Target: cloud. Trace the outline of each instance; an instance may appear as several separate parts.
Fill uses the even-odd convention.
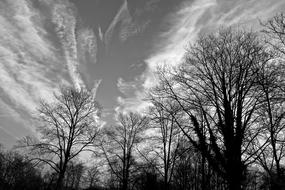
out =
[[[100,85],[102,80],[96,80],[94,83],[93,87],[91,91],[93,100],[95,100],[97,93],[97,91]]]
[[[38,12],[34,9],[29,1],[24,1],[16,0],[14,1],[4,1],[0,7],[5,7],[4,13],[0,15],[0,22],[1,24],[0,35],[4,37],[0,39],[0,54],[1,68],[0,81],[1,89],[3,93],[2,96],[7,96],[13,104],[24,108],[30,112],[34,112],[36,105],[36,101],[39,97],[33,93],[34,90],[40,92],[40,94],[47,94],[42,91],[49,91],[53,88],[52,81],[42,77],[46,74],[50,72],[54,65],[56,55],[53,54],[53,50],[51,45],[45,37],[40,24],[41,18]],[[43,65],[44,60],[50,61],[50,69]],[[47,88],[42,88],[44,86]]]
[[[93,63],[96,63],[97,51],[98,47],[97,46],[97,40],[96,35],[95,35],[93,30],[89,28],[82,28],[77,31],[77,35],[78,49],[80,51],[79,55],[81,55],[81,58],[85,58],[87,57],[91,59]],[[84,61],[86,61],[85,59]]]
[[[136,23],[130,21],[132,20],[124,20],[126,21],[122,23],[120,34],[119,33],[121,41],[125,41],[130,37],[135,35],[139,33],[142,33],[149,24],[151,22],[149,21],[144,22],[142,25],[140,25]]]
[[[68,71],[74,86],[78,89],[86,88],[86,86],[79,71],[80,60],[86,61],[87,56],[92,62],[96,63],[97,46],[97,39],[92,29],[88,28],[81,28],[77,20],[77,17],[75,9],[73,5],[67,1],[62,1],[62,3],[53,3],[52,10],[52,21],[56,26],[55,30],[59,39],[61,43],[64,54],[64,56],[67,66]],[[95,88],[99,86],[95,84]],[[96,89],[91,90],[96,92]]]
[[[181,62],[185,52],[185,49],[188,43],[195,40],[198,34],[199,34],[200,28],[196,27],[196,24],[199,19],[209,8],[214,6],[215,2],[211,0],[200,0],[193,3],[184,3],[178,11],[168,16],[168,24],[172,25],[169,30],[161,34],[160,35],[160,42],[156,46],[153,54],[149,58],[145,60],[148,67],[146,80],[144,82],[144,87],[149,88],[153,87],[155,79],[153,74],[157,68],[165,65],[169,65],[174,66]]]
[[[100,26],[98,29],[99,38],[102,42],[104,40],[104,36],[102,30],[102,28]]]
[[[137,85],[138,81],[137,80],[139,79],[134,80],[136,81],[126,82],[123,78],[119,78],[117,82],[117,86],[120,91],[121,92],[125,95],[130,96],[132,92],[133,94],[135,90],[139,90],[139,86]]]
[[[127,1],[125,0],[124,1],[122,5],[113,19],[109,26],[104,35],[104,39],[105,43],[107,46],[108,47],[112,39],[115,28],[120,22],[122,23],[121,25],[126,27],[127,26],[130,24],[131,24],[131,17],[129,13],[127,5]]]
[[[136,34],[141,33],[146,29],[150,22],[151,21],[147,20],[141,23],[136,22],[136,19],[130,13],[127,0],[124,0],[123,4],[122,5],[113,19],[105,33],[104,38],[105,43],[108,47],[109,46],[114,35],[114,31],[116,30],[116,27],[120,27],[119,28],[118,36],[121,41],[122,42],[126,41],[129,37],[135,36]],[[153,2],[149,2],[147,8],[150,9],[152,5],[151,3],[155,3]]]
[[[148,93],[144,91],[143,92],[144,88],[142,88],[142,76],[138,76],[134,81],[126,81],[121,78],[118,79],[117,86],[120,91],[124,96],[125,97],[120,96],[117,98],[117,102],[119,106],[115,108],[115,112],[125,112],[132,111],[141,112],[145,111],[150,104],[145,100]]]
[[[11,123],[15,121],[32,130],[31,119],[35,113],[41,99],[48,101],[52,101],[54,92],[57,92],[61,84],[73,85],[78,88],[82,88],[86,86],[81,73],[79,73],[79,67],[89,60],[96,62],[97,44],[96,37],[91,29],[79,24],[74,6],[68,0],[12,0],[4,0],[0,2],[0,36],[1,34],[0,43],[0,121],[5,121],[5,125],[0,126],[10,133],[13,134],[9,128],[9,119]],[[1,117],[4,113],[8,114],[12,117]],[[98,83],[94,83],[94,87],[98,88]],[[96,89],[93,89],[93,93],[96,93]]]
[[[143,88],[135,89],[135,91],[130,97],[118,99],[122,108],[129,105],[135,109],[139,108],[141,104],[146,104],[141,101],[143,98],[143,94],[156,85],[158,81],[155,75],[157,67],[164,66],[177,66],[182,62],[186,49],[189,44],[194,43],[198,36],[204,33],[214,31],[222,26],[233,26],[245,28],[259,28],[259,19],[267,19],[279,11],[284,10],[285,6],[285,2],[281,0],[275,0],[271,1],[265,0],[254,0],[250,1],[244,0],[235,1],[231,0],[197,0],[193,1],[185,1],[181,4],[179,9],[174,13],[169,14],[165,19],[165,24],[169,26],[167,31],[161,32],[157,40],[153,44],[152,54],[145,60],[147,67],[144,73],[140,76],[140,80],[135,82]],[[124,86],[122,83],[120,86]]]
[[[85,85],[78,71],[78,64],[79,66],[78,57],[77,43],[76,36],[76,19],[74,13],[70,9],[69,4],[55,4],[52,11],[52,16],[53,16],[52,20],[53,22],[56,26],[56,32],[58,36],[63,47],[63,49],[67,65],[68,70],[71,78],[74,85],[77,89],[85,88]],[[65,11],[68,10],[69,8],[69,11]]]
[[[281,4],[285,5],[281,0],[273,2],[272,1],[262,0],[248,1],[244,0],[238,1],[226,1],[222,0],[218,1],[210,0],[197,0],[192,3],[190,2],[184,2],[176,13],[169,15],[167,23],[171,26],[169,30],[160,34],[160,40],[154,48],[154,52],[146,61],[150,73],[154,72],[158,66],[167,65],[175,66],[181,63],[186,49],[189,43],[193,43],[201,33],[213,31],[222,26],[230,26],[241,25],[241,24],[250,28],[255,26],[254,24],[258,25],[259,21],[258,19],[262,19],[270,17],[276,10],[279,6]],[[153,86],[153,77],[150,76],[145,79],[144,87],[148,88]]]
[[[20,139],[17,138],[12,134],[4,128],[0,126],[0,137],[1,141],[6,142],[7,145],[6,144],[5,148],[13,148],[12,147],[11,145],[15,143],[16,143],[16,141]],[[8,147],[6,146],[8,145]]]
[[[151,104],[149,102],[145,101],[145,97],[141,96],[141,95],[139,92],[136,97],[130,98],[123,98],[119,96],[117,99],[117,101],[120,106],[118,106],[115,108],[115,112],[118,113],[137,112],[143,114]]]

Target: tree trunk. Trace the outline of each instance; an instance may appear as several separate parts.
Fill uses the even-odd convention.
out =
[[[231,179],[233,180],[229,181],[229,186],[228,184],[229,190],[242,190],[241,186],[241,182],[239,180]]]
[[[63,188],[63,182],[65,173],[67,166],[67,158],[62,167],[62,169],[59,173],[58,180],[57,178],[56,190],[62,190]]]
[[[56,186],[56,190],[62,190],[63,185],[64,173],[62,172],[60,172],[57,180]]]
[[[242,190],[242,176],[243,172],[242,170],[241,163],[235,162],[237,163],[233,163],[232,166],[229,167],[230,171],[228,172],[229,176],[228,181],[228,189],[231,190]]]
[[[125,178],[123,181],[122,190],[127,190],[128,188],[128,182]]]
[[[129,176],[129,163],[128,165],[129,161],[127,159],[127,163],[124,169],[123,170],[123,177],[122,184],[123,182],[122,186],[122,190],[128,190]]]
[[[165,166],[164,180],[164,190],[168,190],[168,168],[169,167]]]
[[[205,157],[204,155],[200,155],[202,156],[202,161],[201,165],[202,163],[201,168],[201,179],[202,177],[201,182],[202,182],[201,187],[202,190],[206,190],[206,186],[205,175],[205,160],[206,162]]]
[[[168,182],[166,180],[164,183],[164,190],[168,190],[169,188]]]

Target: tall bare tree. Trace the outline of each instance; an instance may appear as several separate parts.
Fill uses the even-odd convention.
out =
[[[174,114],[178,120],[178,116],[179,112],[176,108],[172,103],[168,101],[163,101],[163,99],[156,98],[152,98],[153,106],[150,108],[149,113],[151,122],[150,127],[152,131],[152,139],[151,143],[153,143],[153,150],[156,154],[156,156],[161,163],[162,167],[162,171],[161,173],[164,180],[164,190],[170,189],[173,173],[175,165],[178,155],[178,151],[179,143],[178,143],[180,131],[174,119]],[[168,110],[162,109],[168,107]]]
[[[282,170],[281,163],[285,156],[284,152],[285,146],[285,138],[284,134],[285,130],[285,100],[284,102],[285,86],[284,60],[285,52],[285,17],[282,13],[275,16],[264,24],[263,23],[264,29],[263,31],[268,37],[266,42],[272,47],[272,52],[275,56],[275,59],[270,62],[266,67],[261,67],[260,78],[260,88],[263,94],[262,105],[259,114],[259,124],[265,129],[263,141],[268,141],[268,145],[260,155],[258,159],[270,178],[270,186],[274,189],[284,189],[280,185],[282,184],[284,172]]]
[[[41,126],[37,128],[40,135],[39,141],[27,136],[23,141],[24,145],[30,149],[34,156],[33,161],[42,162],[49,165],[53,169],[55,170],[58,175],[56,189],[62,189],[65,173],[70,161],[77,156],[83,151],[87,150],[93,144],[97,137],[99,124],[98,125],[97,117],[100,109],[98,104],[91,93],[85,90],[79,90],[67,87],[68,88],[62,88],[60,94],[55,96],[55,102],[51,103],[47,103],[43,102],[39,110],[40,115],[39,115]]]
[[[112,172],[116,177],[119,181],[120,189],[125,190],[129,189],[129,185],[131,180],[130,175],[132,173],[134,164],[134,153],[137,147],[137,145],[143,141],[143,134],[148,125],[148,118],[132,112],[127,114],[119,114],[118,119],[118,125],[107,128],[105,132],[105,137],[101,145],[102,152],[105,157]]]
[[[234,31],[231,29],[224,29],[215,34],[200,37],[195,45],[191,46],[186,54],[185,62],[176,71],[160,72],[160,84],[153,92],[153,96],[162,97],[169,99],[179,105],[182,110],[184,121],[175,120],[177,124],[188,139],[201,154],[207,158],[209,164],[227,181],[229,190],[241,190],[247,163],[251,156],[247,157],[246,153],[249,145],[256,136],[255,133],[254,116],[259,106],[260,98],[262,94],[257,87],[259,69],[262,65],[266,64],[271,57],[265,51],[265,47],[259,40],[256,34],[252,32]]]

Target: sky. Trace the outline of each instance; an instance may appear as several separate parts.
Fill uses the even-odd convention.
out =
[[[230,26],[243,29],[260,30],[259,22],[264,21],[285,10],[285,0],[280,0],[0,0],[0,133],[0,143],[9,148],[18,140],[27,135],[35,134],[36,127],[34,122],[37,117],[37,109],[41,100],[53,102],[53,93],[57,93],[62,85],[67,85],[92,90],[97,100],[103,107],[102,121],[107,125],[111,125],[114,121],[114,115],[119,112],[134,111],[142,111],[149,105],[145,100],[148,90],[157,84],[155,73],[157,66],[166,65],[176,66],[183,61],[183,56],[188,45],[195,42],[198,36],[214,31],[221,27],[226,27]]]

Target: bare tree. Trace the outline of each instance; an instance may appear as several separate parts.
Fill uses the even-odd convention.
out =
[[[84,163],[78,162],[79,163],[72,161],[68,164],[67,168],[64,181],[65,185],[65,188],[70,189],[79,189],[83,176],[83,175],[85,168],[83,164]]]
[[[98,183],[100,179],[99,180],[99,175],[101,174],[98,167],[96,166],[90,166],[92,167],[88,167],[85,171],[85,173],[83,177],[83,182],[84,180],[85,186],[89,189],[95,188]]]
[[[195,149],[189,141],[185,138],[181,138],[179,141],[178,156],[175,166],[174,170],[173,179],[174,187],[181,190],[185,190],[189,189],[194,190],[206,190],[210,189],[221,190],[227,189],[226,188],[225,180],[221,178],[221,176],[216,173],[208,164],[207,160],[203,160],[202,155],[197,151]]]
[[[284,158],[285,138],[284,134],[285,128],[284,124],[285,118],[284,100],[285,86],[284,60],[285,50],[285,17],[283,13],[281,13],[268,20],[266,23],[262,23],[263,27],[263,31],[266,35],[266,42],[271,46],[271,52],[275,57],[270,63],[261,68],[259,84],[261,92],[263,93],[262,104],[258,113],[259,118],[257,123],[264,129],[262,141],[268,141],[268,144],[261,153],[257,159],[269,177],[271,189],[284,189],[280,186],[284,175],[282,170],[281,163]]]
[[[178,127],[174,120],[174,115],[178,120],[178,116],[179,112],[176,109],[174,105],[169,102],[161,100],[158,98],[152,98],[153,105],[150,109],[149,113],[151,121],[151,125],[152,135],[153,150],[156,154],[156,156],[162,164],[162,172],[161,173],[164,180],[164,190],[170,189],[173,173],[176,161],[178,156],[178,152],[177,152],[179,145],[178,141],[180,132]],[[164,107],[168,106],[168,111],[164,110],[162,104],[164,104]]]
[[[247,150],[251,142],[256,136],[256,125],[254,125],[255,113],[259,106],[260,98],[262,94],[257,87],[259,69],[262,65],[266,64],[271,57],[265,51],[265,47],[260,42],[256,34],[251,32],[235,31],[231,29],[220,30],[217,34],[200,37],[195,45],[191,46],[187,52],[185,61],[176,71],[160,72],[160,76],[161,84],[153,91],[153,96],[169,99],[179,105],[182,110],[184,121],[175,120],[177,124],[188,139],[201,154],[206,157],[209,164],[227,181],[229,190],[241,190],[247,163],[254,154],[250,155],[246,155]]]
[[[28,160],[26,156],[24,156],[17,152],[11,151],[12,150],[7,151],[2,150],[1,143],[0,145],[0,189],[6,189],[4,190],[15,189],[29,189],[34,190],[39,189],[43,189],[42,186],[44,183],[43,179],[41,178],[41,174],[39,168],[35,168],[33,164]]]
[[[53,169],[55,170],[58,175],[56,186],[56,189],[62,189],[64,176],[68,165],[72,159],[79,155],[81,152],[89,149],[96,139],[98,132],[98,125],[97,116],[99,112],[99,107],[92,94],[85,90],[78,90],[71,88],[61,88],[61,95],[55,95],[55,103],[47,103],[43,102],[39,110],[40,115],[39,117],[42,125],[37,129],[40,135],[40,139],[36,140],[30,137],[26,137],[22,142],[30,149],[34,156],[33,161],[42,162],[49,165]]]
[[[119,181],[120,188],[123,190],[129,189],[129,185],[131,180],[130,175],[133,171],[133,167],[135,163],[134,158],[134,153],[136,149],[137,145],[143,141],[143,134],[148,124],[148,117],[143,117],[138,114],[132,112],[127,114],[119,114],[118,119],[118,125],[108,128],[106,128],[105,137],[101,145],[102,152],[105,157],[112,172],[116,177]]]
[[[279,13],[281,14],[278,14],[271,19],[270,19],[265,23],[260,23],[262,24],[264,28],[263,31],[267,36],[268,38],[267,43],[269,43],[273,48],[273,49],[282,54],[285,55],[285,17],[284,13]]]

